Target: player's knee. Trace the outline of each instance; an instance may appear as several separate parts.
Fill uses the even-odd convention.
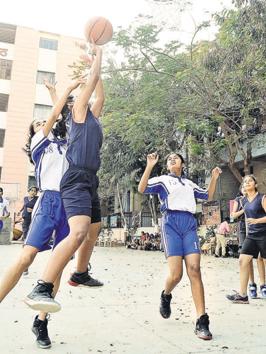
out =
[[[181,281],[183,273],[182,275],[182,271],[181,273],[171,273],[170,276],[172,282],[177,284]]]
[[[84,228],[79,228],[78,230],[77,228],[73,234],[73,238],[74,238],[76,243],[81,244],[85,238],[87,234],[87,230]]]
[[[190,279],[191,278],[197,278],[201,277],[200,265],[198,264],[192,264],[187,266],[187,273]]]
[[[24,270],[25,269],[27,269],[32,263],[35,257],[35,254],[34,254],[26,253],[28,254],[23,254],[20,256],[19,263],[19,267]]]

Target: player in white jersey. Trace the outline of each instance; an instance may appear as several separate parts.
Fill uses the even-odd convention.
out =
[[[33,121],[30,127],[28,143],[26,146],[26,150],[30,158],[34,161],[37,184],[41,194],[34,208],[32,215],[32,219],[28,234],[23,248],[18,258],[7,271],[0,284],[0,302],[4,299],[9,292],[13,289],[21,277],[22,273],[31,265],[39,251],[50,249],[49,243],[54,232],[54,247],[69,234],[69,229],[63,205],[60,194],[60,185],[61,179],[68,167],[67,161],[65,157],[66,151],[66,139],[57,139],[52,132],[53,127],[60,114],[68,96],[72,90],[78,87],[82,80],[77,80],[67,88],[63,96],[59,99],[47,121],[41,121],[37,120]],[[37,338],[37,343],[40,348],[49,348],[51,345],[47,330],[47,319],[46,313],[42,312],[35,318],[32,329]],[[59,275],[53,293],[55,295],[58,289],[61,275]]]
[[[217,166],[212,172],[212,177],[207,191],[201,188],[185,177],[183,172],[184,160],[180,154],[172,153],[167,157],[167,168],[170,173],[159,177],[149,178],[153,168],[158,160],[158,155],[154,153],[147,156],[147,165],[138,187],[139,193],[152,194],[158,194],[161,205],[161,211],[163,215],[161,231],[163,244],[166,258],[168,262],[169,272],[164,289],[161,295],[161,299],[160,312],[163,318],[169,318],[171,314],[171,309],[170,305],[172,297],[171,292],[181,280],[183,273],[183,258],[185,262],[186,269],[191,285],[192,294],[197,314],[197,318],[195,332],[198,337],[202,339],[208,340],[212,339],[212,335],[209,329],[209,318],[205,310],[204,290],[200,270],[200,248],[197,233],[197,223],[194,215],[196,211],[196,198],[212,200],[216,186],[216,182],[221,172]]]

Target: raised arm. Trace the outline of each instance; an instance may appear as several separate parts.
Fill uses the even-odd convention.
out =
[[[138,188],[138,192],[143,193],[144,193],[145,190],[147,186],[149,178],[153,168],[156,164],[158,161],[159,157],[156,153],[152,153],[152,154],[147,155],[147,164],[144,172],[139,183]]]
[[[54,106],[58,100],[58,98],[56,90],[55,84],[50,83],[48,80],[44,80],[44,84],[48,90],[53,104]]]
[[[88,102],[95,89],[97,84],[100,77],[102,57],[102,51],[100,47],[93,45],[93,53],[95,57],[92,64],[90,74],[87,80],[83,86],[78,96],[75,101],[73,109],[74,113],[73,119],[77,122],[80,123],[84,122],[88,105]]]
[[[213,196],[215,192],[217,181],[219,177],[222,172],[220,168],[219,167],[215,167],[212,171],[212,175],[208,188],[208,201],[209,201],[213,200]]]
[[[45,136],[48,136],[54,124],[58,118],[67,100],[67,98],[73,90],[77,88],[84,81],[81,79],[77,79],[79,80],[76,80],[71,84],[69,86],[65,91],[61,98],[59,98],[54,107],[52,111],[43,128],[43,132]]]
[[[95,89],[95,93],[96,97],[94,102],[91,108],[91,112],[93,113],[94,117],[99,118],[101,114],[104,103],[105,98],[104,94],[104,90],[103,83],[101,77],[100,77],[98,81]]]

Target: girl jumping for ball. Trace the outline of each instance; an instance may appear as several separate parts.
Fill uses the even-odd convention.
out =
[[[65,209],[70,229],[68,237],[63,241],[59,245],[52,254],[41,280],[39,280],[37,285],[27,297],[25,301],[31,308],[49,312],[54,312],[59,311],[61,307],[59,303],[54,300],[53,293],[54,284],[58,276],[63,270],[69,260],[85,239],[88,233],[91,223],[98,231],[101,220],[100,204],[97,192],[98,182],[97,172],[100,166],[100,150],[102,142],[102,130],[98,118],[102,109],[104,97],[102,83],[100,77],[102,54],[100,47],[93,45],[92,48],[94,58],[89,76],[86,82],[81,88],[80,92],[74,103],[73,109],[69,116],[70,120],[69,139],[66,156],[69,163],[69,168],[62,179],[60,188]],[[94,91],[96,91],[96,99],[91,108],[88,102]],[[88,259],[84,259],[84,265],[87,271]],[[84,274],[78,274],[79,278],[82,278]]]
[[[50,116],[46,121],[34,120],[30,126],[29,133],[28,142],[26,146],[26,150],[31,161],[33,160],[35,167],[35,173],[38,186],[41,193],[39,198],[32,213],[32,219],[24,246],[18,258],[6,272],[0,284],[0,300],[1,302],[15,286],[21,277],[23,272],[32,264],[38,252],[50,249],[50,242],[54,233],[54,240],[53,249],[68,235],[69,229],[65,212],[60,193],[60,183],[62,178],[68,167],[68,163],[66,159],[66,143],[65,134],[59,139],[54,136],[52,128],[60,114],[69,94],[81,84],[81,80],[77,80],[67,88],[64,94],[57,102]],[[48,348],[52,345],[48,335],[47,326],[47,313],[43,312],[35,317],[32,329],[37,338],[37,343],[40,348]],[[55,296],[59,286],[61,274],[60,272],[55,282],[55,286],[53,290],[53,296]]]
[[[212,200],[213,195],[215,191],[216,182],[221,172],[220,168],[216,167],[212,172],[212,177],[209,185],[208,190],[202,189],[185,177],[183,172],[184,160],[180,154],[172,153],[167,157],[167,168],[170,174],[157,177],[149,178],[153,168],[156,164],[158,160],[158,155],[154,153],[147,156],[147,165],[138,187],[139,193],[150,194],[158,194],[161,204],[161,211],[163,215],[161,228],[163,245],[169,268],[169,274],[166,280],[165,287],[161,294],[160,313],[163,318],[169,318],[171,314],[171,309],[170,305],[172,297],[171,292],[181,280],[183,273],[183,258],[191,285],[192,294],[197,314],[197,318],[195,332],[198,337],[202,339],[208,340],[212,339],[212,335],[209,329],[209,318],[205,310],[204,290],[200,270],[200,251],[199,240],[197,234],[197,223],[194,215],[196,211],[196,198]]]

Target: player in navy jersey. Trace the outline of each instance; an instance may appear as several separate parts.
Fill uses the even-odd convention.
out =
[[[91,223],[88,234],[79,248],[77,252],[76,266],[75,271],[70,277],[68,283],[73,286],[98,287],[103,286],[103,282],[99,281],[100,280],[93,278],[89,273],[90,268],[91,270],[90,260],[96,242],[99,234],[100,228],[100,223]],[[61,113],[63,117],[63,121],[68,122],[69,114],[72,111],[74,103],[74,96],[70,95]],[[48,90],[53,103],[54,105],[57,101],[58,97],[55,85],[45,80],[45,85]],[[81,58],[89,67],[92,65],[92,58],[82,55]],[[103,92],[101,89],[101,82],[97,86],[98,96],[98,103],[99,101],[99,96],[103,98]],[[97,113],[100,114],[100,109]],[[103,102],[102,98],[100,101]]]
[[[97,172],[100,166],[100,150],[102,143],[103,136],[99,118],[103,105],[104,100],[103,87],[100,77],[102,55],[102,51],[100,47],[93,45],[93,55],[94,57],[90,73],[85,84],[81,88],[80,92],[76,99],[71,113],[69,117],[69,128],[68,147],[66,156],[69,163],[69,168],[62,179],[60,188],[65,209],[70,229],[69,235],[56,249],[51,256],[47,266],[42,277],[38,284],[27,297],[25,302],[32,308],[50,312],[54,312],[59,311],[61,307],[59,303],[54,300],[52,293],[55,281],[66,265],[71,257],[79,247],[82,253],[83,242],[87,235],[91,227],[99,230],[101,219],[100,204],[97,192],[98,182]],[[85,272],[78,274],[78,278],[82,280],[83,276],[87,274],[88,259],[83,257]],[[95,90],[96,95],[96,99],[90,108],[89,100]]]
[[[239,260],[240,270],[240,292],[234,294],[225,296],[234,303],[248,304],[249,300],[247,294],[247,289],[249,277],[249,268],[253,258],[258,258],[259,253],[263,260],[266,266],[266,199],[265,195],[259,193],[257,187],[257,181],[254,175],[246,175],[244,178],[242,183],[246,194],[241,202],[244,212],[247,224],[247,236],[243,243]],[[260,288],[262,297],[266,298],[266,294],[265,273],[264,274],[264,281]]]
[[[30,158],[34,161],[36,180],[41,194],[36,203],[33,210],[31,224],[22,250],[18,258],[7,271],[0,284],[0,301],[2,301],[6,296],[15,286],[21,277],[22,273],[32,264],[38,252],[50,249],[51,247],[49,243],[54,232],[54,243],[53,248],[68,235],[69,229],[64,208],[60,194],[60,185],[61,179],[68,167],[68,163],[66,159],[66,139],[56,139],[52,132],[52,128],[59,116],[68,96],[72,90],[79,86],[81,81],[77,80],[67,88],[63,96],[59,99],[47,121],[34,120],[31,125],[29,131],[29,139],[26,146],[26,150]],[[47,330],[47,322],[46,313],[43,312],[36,316],[32,329],[37,337],[37,344],[42,348],[49,348],[51,345]],[[61,274],[59,274],[55,283],[54,294],[55,295],[59,285]]]
[[[239,250],[241,250],[244,241],[246,237],[246,223],[244,211],[242,204],[244,200],[245,190],[241,183],[240,190],[240,195],[237,196],[234,201],[233,208],[231,215],[234,219],[237,219],[238,223]],[[251,261],[249,265],[250,266],[249,273],[249,286],[248,284],[250,298],[257,298],[257,285],[254,279],[254,272],[253,261]],[[257,267],[261,286],[265,285],[265,268],[263,260],[259,255],[257,259]]]
[[[199,240],[197,234],[197,223],[194,215],[196,211],[196,198],[208,200],[212,200],[213,195],[216,187],[216,182],[221,172],[217,166],[212,172],[212,177],[207,191],[201,188],[185,177],[183,172],[184,160],[180,154],[172,153],[167,157],[167,168],[170,174],[157,177],[149,178],[153,168],[158,160],[158,155],[154,153],[147,156],[147,165],[138,187],[138,192],[146,194],[158,194],[161,205],[162,219],[162,224],[161,229],[164,251],[168,262],[169,272],[164,289],[161,294],[160,312],[163,318],[169,318],[171,314],[171,309],[170,304],[172,297],[171,292],[181,280],[183,273],[183,258],[191,285],[192,294],[197,313],[197,317],[195,333],[199,338],[207,340],[212,339],[212,335],[209,329],[209,318],[205,310],[204,290],[200,270],[200,249]]]

